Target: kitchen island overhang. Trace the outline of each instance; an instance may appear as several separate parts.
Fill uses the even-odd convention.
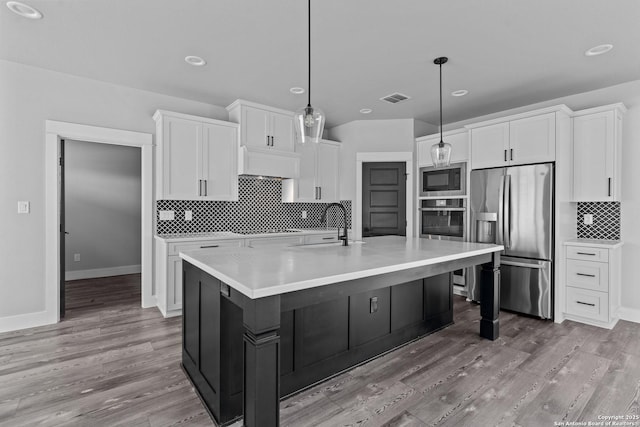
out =
[[[452,323],[452,291],[448,272],[479,264],[483,264],[480,335],[489,339],[498,338],[499,254],[503,247],[496,245],[385,236],[366,239],[366,243],[343,246],[268,248],[235,248],[222,251],[197,251],[181,254],[183,261],[183,365],[209,411],[219,424],[228,424],[243,415],[246,426],[278,426],[280,397],[291,393],[405,343]]]

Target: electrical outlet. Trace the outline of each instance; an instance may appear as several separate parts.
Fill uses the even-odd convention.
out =
[[[18,201],[18,213],[21,214],[28,214],[30,210],[30,202],[28,201]]]
[[[593,223],[593,215],[591,214],[584,214],[583,221],[584,224],[587,225],[592,225]]]
[[[190,210],[186,210],[184,213],[184,220],[187,221],[191,221],[193,217],[192,215],[192,211]]]
[[[171,210],[169,211],[159,211],[159,220],[169,220],[171,221],[175,219],[175,212]]]
[[[307,212],[308,211],[304,210],[301,213],[301,218],[303,219],[307,219]]]
[[[81,258],[79,253],[75,253],[74,256],[74,262],[78,262],[82,259]]]

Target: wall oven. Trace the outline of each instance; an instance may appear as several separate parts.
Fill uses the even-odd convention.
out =
[[[444,168],[426,167],[420,168],[419,173],[420,197],[427,197],[462,196],[466,196],[466,163],[453,163],[449,166]]]
[[[444,240],[455,240],[462,241],[466,240],[466,199],[457,198],[451,199],[434,199],[422,200],[419,219],[420,223],[420,237]]]

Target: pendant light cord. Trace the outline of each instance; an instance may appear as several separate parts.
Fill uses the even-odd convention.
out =
[[[440,77],[440,129],[441,139],[439,144],[442,146],[444,145],[443,138],[442,116],[443,107],[442,106],[442,63],[441,61],[439,65]]]
[[[308,107],[312,106],[311,105],[310,101],[311,99],[311,9],[311,0],[308,0]]]

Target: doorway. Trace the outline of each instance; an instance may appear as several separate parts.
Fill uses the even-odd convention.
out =
[[[46,214],[45,233],[45,288],[46,296],[45,309],[38,324],[57,323],[60,319],[60,279],[65,277],[61,268],[60,238],[61,234],[60,202],[61,192],[61,171],[60,166],[61,140],[71,139],[97,143],[137,147],[141,149],[141,268],[141,307],[151,307],[156,305],[153,291],[152,270],[153,248],[153,180],[153,149],[152,134],[47,120],[45,124],[46,131],[45,144],[45,210]]]
[[[141,241],[141,147],[94,143],[63,138],[60,142],[60,281],[60,316],[65,317],[66,309],[87,312],[109,306],[109,299],[101,296],[101,292],[115,296],[123,275],[130,275],[127,292],[131,299],[140,301]],[[119,303],[126,299],[124,291]],[[137,280],[139,289],[129,289],[134,287]],[[102,283],[102,288],[93,284]],[[89,291],[92,286],[97,289]]]
[[[363,233],[363,168],[366,163],[382,163],[399,162],[405,164],[405,218],[404,235],[409,236],[415,236],[414,227],[414,202],[415,198],[414,193],[414,181],[413,177],[414,171],[413,152],[361,152],[356,154],[356,173],[355,177],[356,185],[354,197],[353,230],[354,238],[358,240],[362,239]],[[402,223],[400,223],[398,228],[402,228]]]
[[[406,236],[407,223],[406,218],[406,162],[368,162],[362,164],[362,237],[366,237],[386,235],[397,235]]]

